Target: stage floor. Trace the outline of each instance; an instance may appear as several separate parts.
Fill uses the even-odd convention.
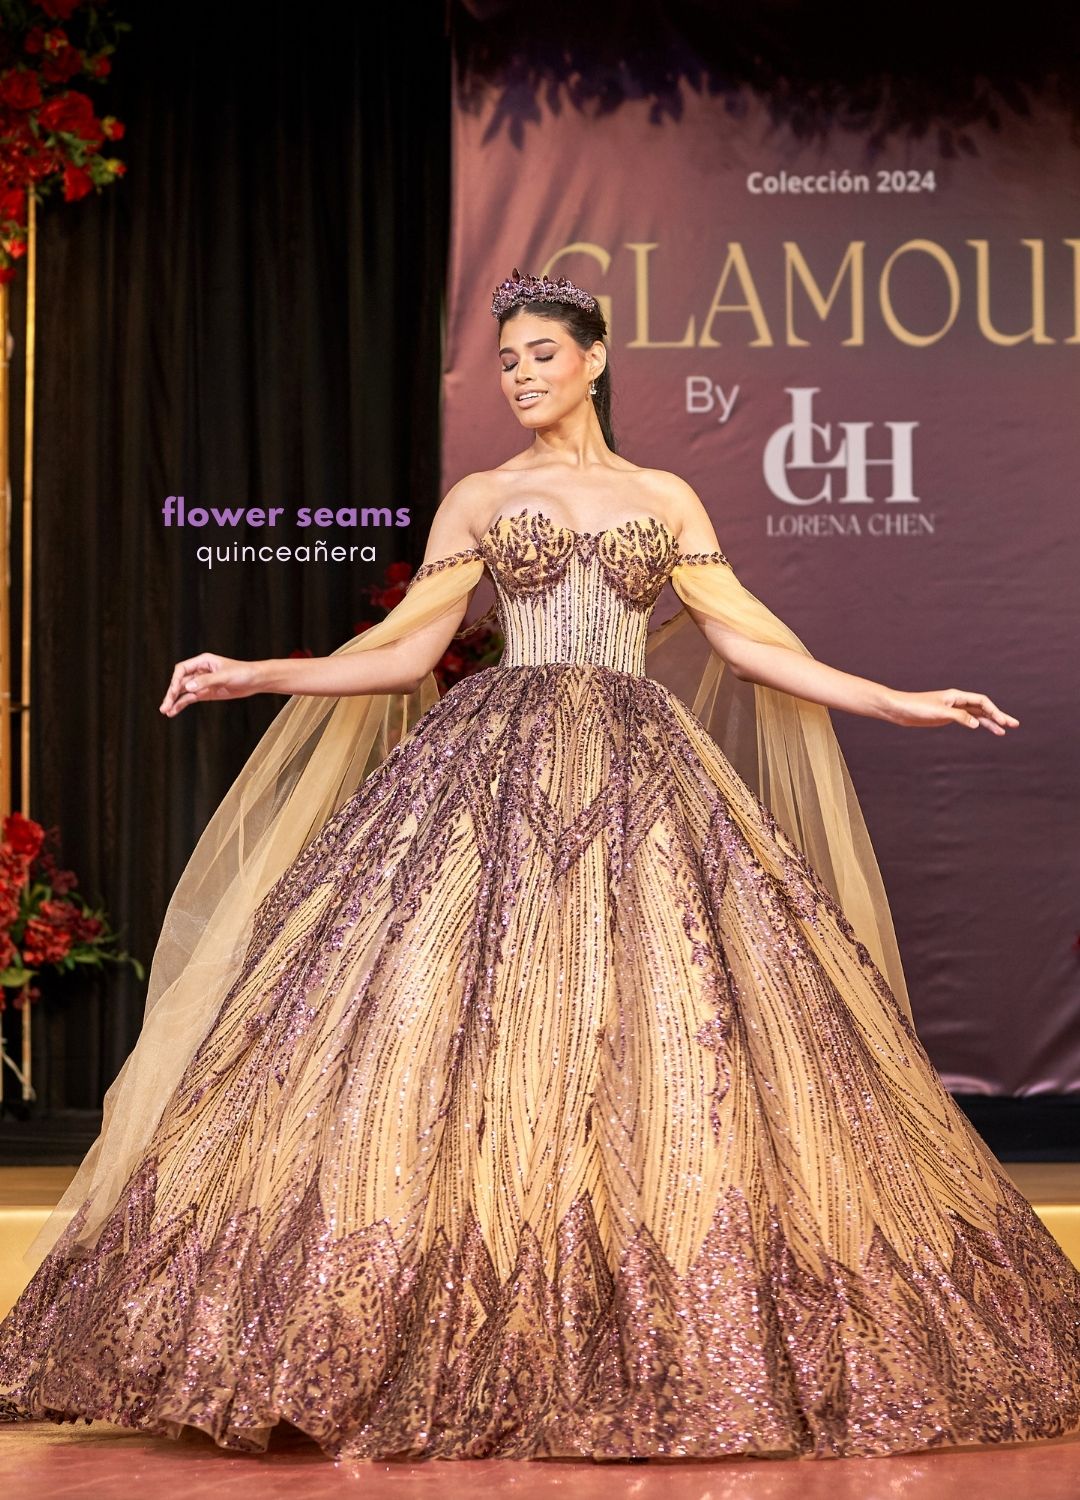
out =
[[[275,1437],[266,1455],[235,1455],[216,1448],[207,1436],[189,1433],[174,1443],[102,1425],[63,1428],[50,1424],[18,1424],[0,1431],[0,1487],[6,1495],[32,1495],[34,1500],[126,1500],[133,1494],[236,1500],[329,1500],[334,1497],[361,1497],[365,1500],[483,1500],[500,1495],[512,1500],[901,1500],[1076,1500],[1080,1490],[1080,1439],[927,1452],[870,1459],[794,1460],[779,1459],[651,1460],[641,1464],[599,1463],[586,1459],[333,1463],[307,1440]]]
[[[1011,1500],[1017,1493],[1045,1500],[1080,1500],[1080,1436],[1036,1443],[930,1451],[872,1459],[810,1460],[650,1460],[645,1464],[595,1463],[588,1459],[333,1463],[303,1434],[287,1428],[275,1433],[266,1455],[239,1455],[220,1450],[203,1434],[188,1431],[176,1442],[102,1424],[21,1423],[0,1427],[0,1493],[30,1493],[38,1500],[84,1495],[96,1500],[125,1497],[137,1486],[154,1493],[298,1500],[362,1493],[366,1500],[439,1494],[440,1500],[507,1494],[521,1500],[557,1495],[564,1500],[801,1500],[971,1500]],[[71,1177],[74,1169],[58,1167],[0,1167],[0,1313],[8,1309],[28,1277],[21,1257]],[[1076,1265],[1080,1266],[1080,1163],[1024,1163],[1003,1164]]]

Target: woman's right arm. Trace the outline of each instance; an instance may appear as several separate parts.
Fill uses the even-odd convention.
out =
[[[192,703],[236,699],[264,692],[292,695],[339,696],[413,692],[426,673],[440,660],[465,614],[468,600],[463,600],[425,626],[410,633],[406,639],[359,653],[328,657],[238,660],[207,651],[176,664],[159,712],[171,718]]]
[[[340,696],[412,692],[444,654],[467,611],[471,593],[401,640],[363,652],[323,657],[271,659],[244,661],[206,651],[177,663],[158,711],[171,718],[192,703],[240,698],[263,692],[291,695]],[[474,529],[481,529],[485,497],[480,475],[469,475],[454,485],[441,502],[431,523],[423,563],[475,546]]]

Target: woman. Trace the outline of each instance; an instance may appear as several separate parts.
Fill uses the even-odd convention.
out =
[[[900,692],[824,665],[736,578],[697,496],[675,476],[635,467],[613,451],[605,322],[588,291],[516,272],[494,294],[503,393],[532,442],[510,462],[459,482],[437,510],[422,566],[390,616],[323,660],[240,662],[205,652],[176,665],[161,712],[264,690],[292,694],[208,826],[168,907],[138,1046],[108,1095],[103,1132],[40,1246],[46,1258],[0,1333],[0,1387],[10,1416],[94,1416],[171,1435],[198,1426],[226,1447],[263,1450],[276,1423],[292,1422],[337,1457],[853,1455],[1057,1435],[1080,1428],[1080,1277],[944,1089],[913,1029],[888,904],[827,710],[833,706],[903,724],[980,726],[999,736],[1019,723],[980,692]],[[502,660],[438,695],[432,675],[487,568],[507,641]],[[686,607],[650,633],[650,614],[669,579]]]

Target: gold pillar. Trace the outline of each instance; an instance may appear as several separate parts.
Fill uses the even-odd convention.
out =
[[[0,817],[17,808],[30,817],[30,744],[31,594],[36,295],[36,203],[32,192],[28,194],[27,250],[25,270],[27,279],[25,349],[24,452],[22,503],[21,605],[19,699],[12,698],[12,670],[13,666],[11,581],[12,575],[11,536],[12,511],[10,429],[11,417],[10,370],[13,341],[10,329],[10,285],[0,285]],[[21,1067],[15,1067],[24,1100],[33,1099],[31,1007],[24,986],[21,1013]],[[14,716],[19,716],[20,782],[17,803],[13,781]],[[14,1062],[0,1060],[0,1099],[3,1095],[5,1068]]]
[[[10,540],[12,498],[10,478],[10,361],[13,342],[10,330],[10,291],[8,283],[0,284],[0,815],[6,815],[11,806],[12,730],[10,623]],[[2,1068],[0,1068],[0,1093],[2,1093]]]
[[[23,540],[22,551],[22,620],[20,698],[18,709],[21,715],[20,760],[20,809],[25,816],[30,817],[31,604],[32,524],[36,335],[36,219],[34,194],[29,193],[28,213],[24,435],[24,471],[22,517]]]

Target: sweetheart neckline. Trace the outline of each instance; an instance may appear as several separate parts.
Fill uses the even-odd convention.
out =
[[[529,516],[539,516],[551,526],[579,538],[599,538],[613,532],[623,531],[643,522],[653,522],[662,529],[675,547],[678,548],[678,540],[668,525],[659,518],[645,512],[624,522],[609,526],[595,532],[583,531],[562,524],[543,511],[532,511],[524,509],[517,512],[496,516],[476,543],[478,547],[491,536],[500,522],[513,520]]]

